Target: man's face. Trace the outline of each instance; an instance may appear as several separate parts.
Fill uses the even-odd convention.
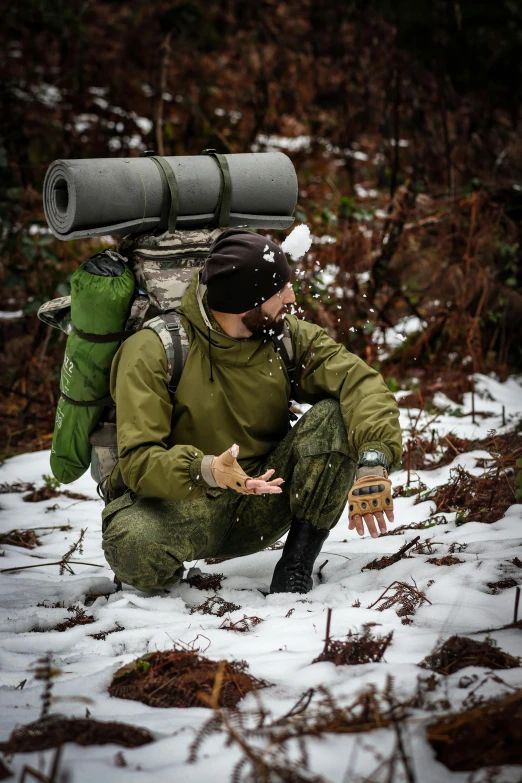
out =
[[[279,291],[272,297],[262,304],[245,313],[241,320],[244,325],[251,335],[258,337],[282,333],[284,326],[283,316],[286,306],[295,302],[295,296],[291,283],[287,283],[284,288]]]

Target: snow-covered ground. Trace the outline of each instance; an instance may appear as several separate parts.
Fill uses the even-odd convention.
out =
[[[456,528],[454,513],[445,514],[446,524],[373,540],[348,531],[345,514],[325,544],[316,566],[328,560],[313,591],[306,596],[264,595],[280,552],[269,551],[211,566],[198,563],[204,572],[225,574],[220,597],[241,606],[231,619],[255,615],[265,620],[248,633],[235,633],[217,629],[223,619],[189,611],[209,595],[183,583],[162,594],[142,594],[127,586],[117,594],[100,546],[102,505],[88,474],[67,489],[89,496],[81,502],[65,497],[27,504],[18,493],[0,494],[0,530],[70,524],[71,531],[40,530],[42,545],[32,551],[6,545],[0,568],[42,564],[37,568],[0,574],[0,742],[7,739],[13,728],[37,719],[40,711],[42,686],[30,671],[37,659],[49,650],[62,673],[55,681],[53,711],[83,717],[87,706],[94,719],[126,721],[153,731],[155,743],[123,752],[127,766],[119,767],[114,757],[123,749],[113,744],[87,748],[67,743],[63,765],[71,770],[71,783],[150,781],[188,783],[204,780],[227,781],[240,752],[218,736],[204,744],[198,763],[187,764],[187,747],[210,713],[207,709],[159,709],[107,696],[107,688],[116,669],[145,652],[172,649],[173,641],[192,642],[197,636],[207,658],[246,659],[252,673],[275,686],[261,692],[262,703],[277,717],[285,713],[306,689],[325,684],[341,702],[372,682],[382,688],[387,674],[393,674],[400,698],[414,694],[418,676],[429,674],[417,665],[442,639],[512,622],[515,587],[493,594],[487,583],[509,576],[519,579],[522,572],[508,562],[516,556],[522,557],[522,505],[513,505],[502,520],[490,525],[473,522]],[[384,779],[371,775],[378,766],[375,753],[388,754],[393,744],[392,730],[382,729],[363,734],[329,736],[327,740],[307,739],[311,768],[333,783]],[[502,405],[509,427],[522,409],[522,386],[513,378],[502,384],[484,376],[477,376],[475,410],[494,414],[487,418],[443,414],[431,425],[440,435],[453,433],[460,437],[480,438],[493,428],[502,433]],[[331,635],[338,639],[372,621],[379,634],[395,633],[382,662],[348,667],[311,662],[322,650],[327,608],[333,608]],[[522,668],[502,670],[500,682],[486,676],[486,670],[469,667],[446,677],[429,697],[433,703],[446,699],[453,708],[460,708],[472,688],[478,686],[477,695],[499,695],[522,686]],[[438,709],[419,712],[407,725],[405,739],[418,783],[438,783],[469,780],[468,773],[452,773],[437,761],[426,739],[426,724],[442,711]],[[424,589],[429,600],[413,615],[411,624],[404,626],[393,607],[381,612],[368,608],[395,579]],[[48,451],[11,458],[0,469],[0,483],[20,481],[42,484],[42,474],[49,474]],[[416,535],[433,541],[433,554],[415,554],[382,570],[361,570],[371,559],[395,552]],[[476,463],[487,454],[477,451],[460,455],[452,465],[414,475],[430,488],[447,481],[451,467],[460,464],[476,476],[484,471]],[[430,500],[414,506],[415,497],[396,499],[396,526],[427,520],[435,505]],[[45,630],[72,616],[63,608],[47,608],[44,604],[60,603],[84,607],[96,622],[61,632]],[[78,537],[82,528],[87,528],[83,553],[72,558],[94,565],[71,565],[75,573],[60,576],[58,565],[44,565],[59,560]],[[8,763],[17,776],[26,762],[48,771],[53,752],[16,756]],[[521,631],[510,629],[492,634],[503,651],[522,655]],[[448,567],[429,564],[428,557],[446,555],[454,542],[467,545],[457,556],[464,562]],[[415,421],[418,430],[433,416],[403,409],[400,419],[406,433]],[[520,780],[521,767],[504,767],[499,782]],[[88,593],[112,593],[86,608],[83,602]],[[124,628],[98,641],[89,635],[114,628],[118,624]],[[392,474],[395,486],[406,482],[405,472]],[[254,708],[255,701],[251,694],[240,705],[241,709]],[[468,395],[460,413],[469,413],[471,401]],[[472,687],[466,685],[473,674],[479,675]]]

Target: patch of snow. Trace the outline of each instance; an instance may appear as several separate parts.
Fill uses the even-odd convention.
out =
[[[314,571],[327,560],[313,591],[304,597],[290,594],[264,595],[281,552],[267,551],[209,566],[200,564],[205,572],[225,574],[220,596],[241,606],[231,619],[255,615],[264,620],[249,633],[236,634],[218,629],[223,619],[189,611],[209,596],[182,583],[160,593],[140,593],[127,585],[117,594],[101,548],[101,500],[88,473],[69,487],[89,498],[77,503],[64,496],[31,505],[30,514],[21,494],[3,493],[0,530],[70,524],[72,531],[41,530],[42,545],[33,551],[5,545],[0,568],[39,564],[30,570],[0,574],[0,742],[15,728],[39,717],[43,687],[30,671],[36,660],[49,650],[62,674],[54,679],[52,710],[84,718],[87,698],[90,715],[99,720],[118,720],[147,728],[155,735],[155,743],[123,752],[128,767],[118,768],[113,760],[121,748],[113,745],[86,748],[70,743],[63,747],[63,766],[74,771],[74,783],[114,783],[154,779],[170,782],[197,783],[205,778],[225,783],[239,757],[237,748],[226,746],[220,735],[207,742],[196,764],[187,764],[187,745],[211,715],[207,709],[157,709],[132,701],[108,697],[107,688],[116,669],[148,651],[171,649],[175,640],[190,644],[200,634],[211,660],[245,659],[252,674],[274,684],[260,693],[261,703],[276,717],[283,716],[307,689],[326,685],[337,700],[353,700],[364,686],[382,687],[390,674],[401,699],[415,696],[420,661],[443,639],[509,623],[513,615],[514,588],[493,594],[486,584],[507,574],[506,568],[521,545],[522,506],[514,503],[502,519],[490,525],[472,521],[457,528],[454,511],[438,515],[433,527],[374,539],[348,531],[346,509],[328,539]],[[453,709],[460,709],[469,692],[461,683],[462,675],[477,676],[478,695],[489,699],[522,687],[522,668],[502,670],[500,681],[486,676],[484,669],[471,667],[449,676],[438,676],[440,684],[404,726],[405,740],[417,780],[423,783],[463,783],[463,772],[451,772],[438,762],[426,738],[426,723],[442,713],[436,702],[445,698]],[[312,772],[334,783],[350,780],[375,780],[376,752],[386,758],[392,754],[396,738],[391,727],[370,732],[305,739]],[[521,379],[511,378],[504,383],[477,373],[475,379],[475,408],[494,414],[488,419],[440,415],[432,427],[459,437],[484,437],[491,428],[500,429],[502,405],[508,416],[520,415]],[[381,663],[337,667],[330,663],[311,664],[322,649],[327,609],[332,607],[331,637],[342,638],[366,623],[378,623],[378,634],[393,632],[393,641]],[[380,612],[370,606],[394,580],[416,584],[429,599],[405,626],[392,608]],[[41,484],[42,473],[49,473],[49,451],[19,455],[0,465],[0,483],[21,480]],[[489,453],[478,450],[457,456],[453,463],[431,471],[421,470],[412,475],[431,489],[448,480],[452,468],[460,465],[474,475],[483,473],[477,462]],[[433,555],[415,553],[380,571],[362,570],[372,559],[395,552],[415,536],[432,541]],[[428,500],[416,505],[414,496],[395,499],[395,526],[428,521],[435,504]],[[74,558],[94,565],[73,565],[74,574],[60,575],[58,566],[46,565],[60,559],[83,529],[87,527],[83,556]],[[48,629],[70,616],[66,609],[45,607],[60,602],[85,608],[95,621],[60,633]],[[8,762],[18,780],[25,763],[48,771],[53,751],[16,756]],[[505,652],[520,655],[519,630],[510,629],[491,634]],[[429,557],[446,555],[451,544],[465,545],[457,565],[441,568],[428,562]],[[433,418],[433,414],[401,408],[401,422],[407,434],[420,413],[417,429]],[[521,767],[504,767],[498,772],[504,782],[519,780]],[[407,483],[405,470],[391,474],[394,486]],[[100,641],[89,635],[117,627],[124,627]],[[254,709],[257,702],[251,694],[239,706],[241,710]],[[100,595],[90,607],[83,603],[88,592]],[[467,394],[462,408],[470,411],[471,399]],[[302,413],[311,406],[299,405]]]
[[[152,121],[149,119],[144,117],[134,116],[134,120],[136,124],[142,132],[142,133],[146,135],[151,132],[153,125]]]
[[[99,121],[98,115],[85,113],[83,114],[77,115],[74,121],[74,126],[75,130],[79,133],[83,133],[90,128]]]
[[[339,267],[333,264],[329,264],[324,268],[319,271],[316,276],[322,283],[326,287],[334,283],[337,278],[339,271]]]
[[[29,227],[28,232],[30,236],[52,234],[51,230],[46,226],[41,225],[37,224],[31,224]]]
[[[378,197],[378,191],[375,189],[367,189],[363,187],[363,186],[359,184],[355,184],[355,190],[358,197],[363,198],[370,198],[374,199]]]
[[[108,109],[109,107],[109,102],[104,98],[100,96],[95,96],[93,99],[93,103],[94,103],[104,110]]]
[[[427,322],[421,322],[419,318],[415,316],[409,316],[399,321],[394,327],[389,328],[384,331],[384,335],[382,333],[376,333],[373,340],[376,344],[388,346],[390,348],[395,348],[407,339],[408,335],[413,334],[427,327]]]
[[[363,284],[369,282],[371,275],[370,271],[363,271],[365,272],[357,273],[355,274],[356,280],[357,278],[358,283]]]
[[[353,158],[353,159],[365,162],[369,159],[369,156],[365,153],[361,151],[348,148],[345,148],[343,151],[346,157]]]
[[[252,151],[259,151],[260,148],[265,148],[269,151],[275,151],[283,149],[291,151],[299,151],[309,149],[311,141],[311,136],[302,135],[297,137],[289,137],[274,135],[258,134],[256,141],[251,147]]]
[[[106,87],[100,87],[92,86],[88,88],[88,92],[93,95],[100,97],[101,97],[105,96],[108,92],[108,88]]]
[[[62,102],[63,98],[61,91],[54,85],[43,82],[39,85],[35,85],[32,89],[34,94],[38,101],[51,108],[55,108]]]
[[[319,237],[313,234],[311,234],[312,243],[315,245],[334,244],[338,240],[334,237],[326,234]]]

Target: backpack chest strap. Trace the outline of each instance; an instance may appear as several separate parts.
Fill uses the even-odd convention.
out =
[[[143,328],[152,329],[158,336],[161,341],[165,351],[167,362],[167,368],[169,380],[169,391],[174,394],[179,383],[183,369],[188,353],[189,342],[188,337],[179,317],[175,311],[170,311],[152,318],[143,325]]]

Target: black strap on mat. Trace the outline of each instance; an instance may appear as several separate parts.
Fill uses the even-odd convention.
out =
[[[131,336],[135,332],[132,330],[126,330],[118,332],[103,334],[86,333],[79,329],[73,324],[70,325],[73,332],[86,341],[99,344],[108,343],[119,342],[124,340]]]
[[[218,200],[213,219],[212,224],[221,227],[225,227],[229,225],[232,196],[232,182],[227,159],[224,155],[217,153],[215,149],[206,149],[201,154],[207,155],[213,158],[217,163],[220,173],[221,182]]]
[[[152,151],[146,151],[141,153],[140,157],[148,157],[155,163],[159,171],[162,183],[162,206],[160,218],[160,222],[157,228],[158,233],[163,233],[167,230],[172,233],[176,230],[176,225],[179,212],[179,196],[177,183],[174,171],[165,158],[157,155]]]
[[[115,406],[115,403],[112,397],[110,396],[105,397],[94,400],[86,401],[78,401],[68,397],[62,390],[59,395],[67,402],[75,406],[80,407],[100,407]]]

